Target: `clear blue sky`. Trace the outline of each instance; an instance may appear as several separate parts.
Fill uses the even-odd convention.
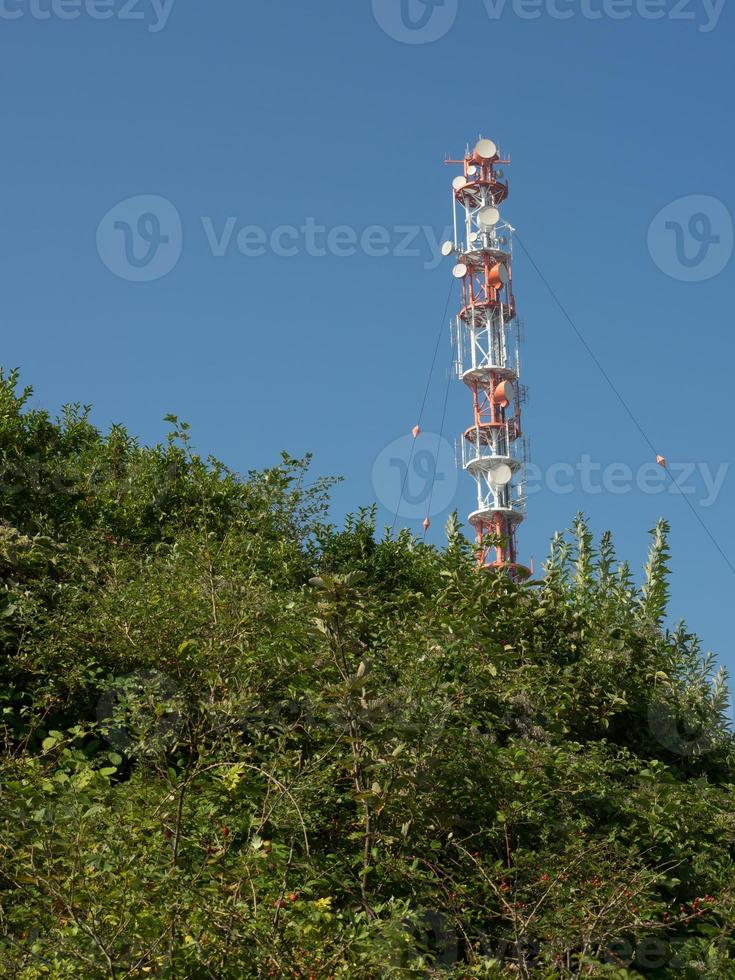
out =
[[[728,227],[735,205],[732,176],[732,9],[668,0],[501,1],[451,0],[434,11],[410,0],[404,12],[425,34],[401,19],[400,0],[174,2],[170,8],[145,0],[124,9],[123,0],[1,0],[0,59],[3,134],[1,238],[3,342],[0,363],[20,367],[41,403],[55,410],[64,400],[91,403],[99,426],[121,421],[147,442],[162,439],[169,411],[191,422],[199,446],[241,471],[273,464],[281,447],[296,455],[313,451],[315,472],[346,477],[335,495],[335,518],[385,493],[393,450],[380,454],[415,424],[447,292],[449,266],[435,263],[424,231],[406,252],[400,225],[442,229],[449,220],[449,171],[442,162],[482,132],[512,154],[511,195],[503,210],[659,451],[673,462],[707,467],[711,476],[732,459],[733,268]],[[620,463],[637,473],[653,456],[519,249],[513,279],[526,328],[524,378],[533,396],[525,418],[537,464]],[[577,476],[566,494],[546,488],[533,495],[520,537],[521,556],[543,559],[550,536],[584,509],[597,532],[611,528],[621,555],[642,566],[648,530],[661,514],[673,523],[673,609],[733,666],[729,602],[734,577],[683,501],[670,494],[587,492]],[[701,478],[688,478],[695,507],[729,557],[735,544],[734,473],[728,472],[712,506]],[[337,230],[325,252],[315,232],[284,233],[273,255],[273,229],[311,226],[387,229],[356,250]],[[473,482],[462,474],[455,490],[445,466],[438,499],[451,498],[431,527],[437,541],[449,509],[471,510]],[[449,351],[444,337],[423,423],[438,432]],[[451,385],[445,430],[451,441],[469,422],[469,397],[457,381]],[[108,214],[118,202],[143,195],[167,199],[173,211],[150,199],[143,208],[161,220],[134,225],[133,204]],[[263,228],[266,255],[241,255],[235,240],[244,226]],[[148,268],[145,236],[153,248],[161,234],[170,238]],[[261,252],[259,232],[247,232],[244,251]],[[119,243],[141,230],[129,254]],[[399,522],[420,530],[420,517]]]

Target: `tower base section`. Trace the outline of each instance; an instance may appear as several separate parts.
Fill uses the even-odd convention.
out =
[[[476,512],[469,517],[476,531],[479,564],[484,567],[508,569],[517,565],[516,531],[520,515],[514,512],[494,511],[490,512]]]

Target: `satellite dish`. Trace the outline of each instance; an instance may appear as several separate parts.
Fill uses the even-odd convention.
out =
[[[492,401],[496,404],[504,408],[508,407],[513,397],[513,389],[511,384],[507,381],[502,381],[495,389],[492,396]]]
[[[496,290],[500,289],[508,284],[509,280],[508,269],[502,264],[500,263],[493,266],[488,275],[488,283],[490,287]]]
[[[480,139],[476,145],[474,152],[475,158],[481,161],[490,161],[497,157],[498,153],[496,145],[492,140],[486,139]]]
[[[498,487],[503,487],[510,483],[512,478],[512,472],[511,467],[503,463],[495,466],[488,471],[487,479],[491,486]]]
[[[485,207],[478,213],[477,220],[480,225],[485,228],[492,228],[500,221],[500,212],[494,207]]]
[[[467,274],[468,270],[467,266],[463,263],[458,263],[453,269],[452,273],[455,278],[460,279],[464,278]]]
[[[467,182],[466,178],[463,176],[458,176],[453,180],[452,185],[455,191],[460,191],[466,186]]]
[[[477,240],[479,236],[477,232],[471,232],[468,237],[469,242],[474,244]]]
[[[446,257],[450,255],[454,252],[455,248],[454,243],[450,241],[445,241],[441,248],[442,255]]]
[[[477,171],[477,167],[473,165],[471,165],[467,167],[467,174],[468,176],[472,176],[476,175]]]

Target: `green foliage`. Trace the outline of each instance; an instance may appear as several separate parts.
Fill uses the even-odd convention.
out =
[[[645,580],[642,591],[641,606],[643,613],[657,626],[661,625],[665,617],[669,595],[668,581],[669,567],[669,551],[667,541],[669,526],[666,521],[660,520],[652,531],[653,539],[648,562],[645,571]]]
[[[284,456],[277,467],[242,478],[194,451],[187,426],[173,417],[166,445],[143,448],[119,426],[102,436],[79,406],[54,419],[33,408],[12,374],[0,381],[0,614],[1,669],[0,975],[27,980],[91,977],[292,978],[455,977],[727,977],[733,975],[735,907],[731,862],[735,833],[733,742],[727,723],[727,680],[684,627],[665,628],[668,558],[665,523],[657,526],[642,590],[616,558],[609,533],[597,545],[581,516],[569,537],[555,537],[543,580],[524,583],[478,568],[455,515],[448,521],[446,549],[428,547],[406,532],[377,534],[374,509],[364,509],[338,529],[327,522],[329,481],[308,482],[308,463]]]

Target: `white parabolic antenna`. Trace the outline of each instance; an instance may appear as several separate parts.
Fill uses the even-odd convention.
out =
[[[466,178],[462,175],[455,177],[452,183],[454,190],[458,191],[462,189],[466,186],[467,182]]]
[[[498,277],[503,286],[507,285],[509,281],[509,276],[507,268],[504,264],[499,264],[497,267],[498,273]]]
[[[475,147],[475,154],[477,158],[489,161],[493,159],[497,156],[497,149],[496,145],[492,140],[486,139],[480,139]]]
[[[471,165],[467,167],[467,172],[468,176],[474,176],[477,172],[477,167],[473,165]]]
[[[499,487],[506,486],[512,480],[512,471],[510,465],[504,464],[497,464],[488,471],[488,481],[492,486]]]
[[[500,212],[494,207],[490,206],[480,210],[477,217],[478,222],[482,227],[489,228],[493,227],[500,221]]]
[[[467,266],[463,263],[458,263],[453,269],[453,273],[452,273],[454,277],[460,279],[464,278],[467,274],[468,270]]]
[[[447,241],[443,243],[441,250],[443,256],[447,256],[451,255],[455,247],[452,241]]]

